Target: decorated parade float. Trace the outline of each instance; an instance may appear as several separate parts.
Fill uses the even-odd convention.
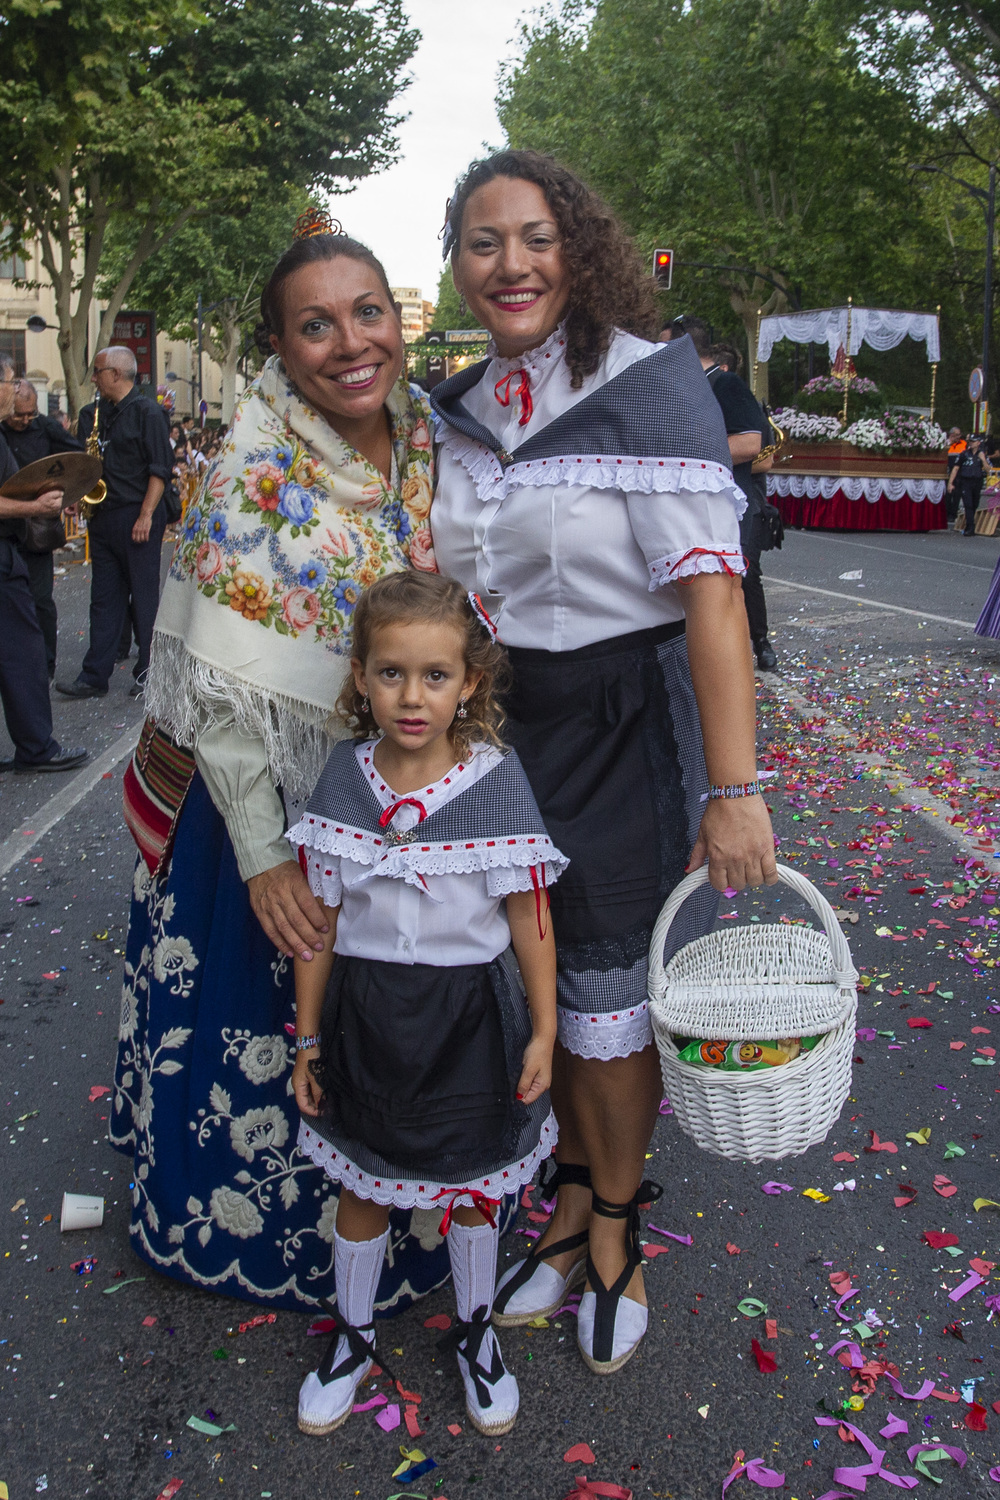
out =
[[[796,395],[794,404],[775,411],[773,420],[785,435],[767,480],[768,495],[786,523],[798,527],[861,530],[928,531],[945,527],[946,434],[933,420],[939,345],[938,316],[934,314],[854,307],[849,301],[848,306],[764,317],[759,324],[757,364],[767,363],[775,344],[783,337],[800,344],[826,343],[831,361],[830,375],[813,378]],[[929,414],[887,409],[874,382],[858,375],[852,358],[864,343],[879,351],[897,347],[907,336],[924,344],[931,369]]]

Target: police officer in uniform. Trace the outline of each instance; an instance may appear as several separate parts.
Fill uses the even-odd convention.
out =
[[[48,673],[50,679],[54,676],[57,644],[57,610],[53,595],[54,573],[54,550],[65,543],[65,533],[60,515],[48,518],[28,520],[24,537],[20,544],[27,570],[37,618],[45,639]],[[83,443],[68,433],[56,419],[40,414],[34,385],[22,379],[16,392],[14,409],[0,429],[19,468],[61,452],[83,450]]]
[[[95,356],[93,375],[100,399],[98,432],[107,494],[88,521],[92,570],[89,647],[76,681],[56,684],[57,691],[73,699],[106,696],[130,605],[139,649],[130,696],[140,695],[147,670],[160,584],[160,550],[167,517],[162,496],[173,469],[167,418],[158,403],[140,395],[135,386],[136,362],[130,349],[110,345]],[[93,407],[80,413],[79,434],[85,445],[93,426]]]
[[[58,515],[62,500],[61,490],[46,492],[32,501],[17,501],[0,496],[0,695],[7,729],[16,751],[12,758],[0,760],[0,771],[69,771],[88,759],[85,747],[62,749],[53,736],[44,639],[37,620],[26,567],[18,544],[24,533],[26,519]],[[0,421],[12,412],[17,384],[12,358],[0,351]],[[13,476],[18,468],[4,437],[0,434],[0,485]]]

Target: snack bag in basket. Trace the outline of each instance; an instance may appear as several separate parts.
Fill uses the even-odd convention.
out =
[[[783,1065],[816,1045],[820,1037],[782,1039],[771,1042],[745,1041],[688,1041],[679,1052],[680,1060],[697,1065],[716,1068],[722,1071],[754,1071]]]

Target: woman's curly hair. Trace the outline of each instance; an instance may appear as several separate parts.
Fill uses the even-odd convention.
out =
[[[361,594],[353,619],[353,659],[365,663],[371,651],[375,631],[391,624],[452,623],[462,636],[465,666],[483,673],[478,684],[465,703],[466,718],[455,718],[450,731],[450,739],[459,757],[469,758],[474,744],[485,742],[502,748],[501,732],[505,717],[498,697],[509,687],[510,674],[506,653],[478,618],[458,581],[436,574],[407,570],[382,577]],[[337,700],[337,713],[357,738],[377,736],[381,731],[351,675]]]
[[[570,273],[571,291],[566,317],[566,356],[573,390],[581,386],[584,376],[594,373],[609,346],[615,327],[645,338],[656,339],[660,324],[653,286],[633,242],[611,208],[575,174],[549,156],[532,150],[507,150],[473,163],[460,181],[448,205],[444,237],[444,254],[458,254],[464,210],[469,197],[478,189],[499,176],[532,182],[541,189],[559,228],[562,253]]]

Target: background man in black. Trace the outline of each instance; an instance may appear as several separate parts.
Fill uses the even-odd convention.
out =
[[[36,616],[26,568],[19,544],[27,519],[59,514],[63,492],[54,489],[27,503],[0,497],[0,697],[8,732],[16,750],[13,758],[0,761],[0,770],[33,771],[59,771],[73,769],[87,759],[87,751],[80,747],[63,750],[53,737],[44,640]],[[16,384],[11,356],[0,352],[0,422],[13,410]],[[0,485],[12,476],[19,467],[0,433]]]
[[[685,316],[665,325],[660,338],[663,343],[687,334],[691,339],[724,416],[735,480],[747,495],[747,508],[740,523],[741,545],[748,564],[742,581],[744,597],[753,648],[758,667],[765,671],[777,668],[777,657],[769,641],[766,611],[760,568],[761,517],[752,476],[753,459],[762,447],[765,418],[759,403],[739,375],[720,366],[712,353],[709,325],[699,317]]]
[[[51,680],[55,670],[57,642],[57,612],[53,594],[54,570],[53,551],[65,543],[65,533],[60,516],[30,519],[26,524],[26,534],[20,545],[28,572],[37,618],[45,640],[48,674]],[[82,451],[83,444],[67,432],[57,420],[39,414],[35,387],[23,379],[16,390],[14,410],[2,424],[2,432],[19,468],[59,452]]]
[[[92,374],[100,397],[99,435],[108,495],[88,522],[92,570],[89,648],[76,681],[56,684],[57,691],[72,698],[105,696],[131,603],[139,651],[131,697],[140,694],[146,673],[159,594],[161,544],[165,526],[164,487],[171,477],[172,459],[166,415],[157,403],[140,395],[135,388],[136,362],[130,349],[113,345],[97,353]],[[77,433],[85,444],[93,424],[93,408],[83,408]]]

